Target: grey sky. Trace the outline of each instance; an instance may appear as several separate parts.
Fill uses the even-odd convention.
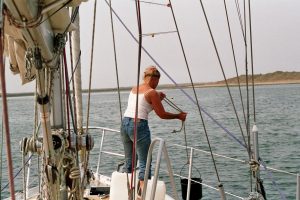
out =
[[[265,73],[279,70],[284,71],[300,71],[300,2],[296,0],[251,0],[254,67],[255,73]],[[204,82],[220,80],[223,78],[203,14],[199,0],[172,0],[173,6],[180,33],[190,69],[194,82]],[[95,43],[92,88],[99,88],[116,87],[116,79],[110,22],[109,9],[104,0],[97,0],[97,21]],[[176,32],[152,37],[143,37],[143,45],[167,73],[178,83],[189,82],[188,74],[178,38]],[[235,70],[229,37],[223,0],[203,0],[203,2],[224,69],[227,77],[235,76]],[[115,33],[120,83],[121,86],[128,86],[136,84],[137,68],[138,46],[116,18],[114,18]],[[170,8],[162,6],[141,3],[143,33],[174,31],[175,27]],[[83,88],[87,88],[90,60],[92,26],[94,1],[91,0],[80,7],[81,26],[82,62]],[[240,75],[245,73],[245,53],[241,28],[238,19],[235,0],[227,0],[227,5],[238,67]],[[128,27],[137,36],[137,27],[135,5],[133,0],[112,0],[113,7]],[[19,75],[13,76],[7,67],[7,92],[28,92],[33,91],[34,83],[21,86]],[[142,59],[142,70],[147,66],[155,63],[143,52]],[[162,84],[171,82],[164,74],[161,79]],[[156,3],[167,3],[163,0],[155,0]],[[243,1],[239,0],[240,5],[243,10]]]

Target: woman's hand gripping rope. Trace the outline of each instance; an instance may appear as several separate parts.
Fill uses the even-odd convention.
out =
[[[180,112],[178,118],[179,119],[182,121],[182,124],[180,129],[179,130],[175,130],[175,129],[170,133],[174,133],[181,132],[184,127],[185,129],[185,121],[187,113],[183,112],[178,106],[169,99],[167,98],[165,94],[161,92],[160,95],[161,99],[163,100],[169,105],[176,110]]]
[[[187,163],[189,163],[188,149],[187,142],[185,126],[185,121],[187,113],[183,112],[178,106],[174,104],[171,100],[166,97],[164,97],[165,102],[175,109],[179,111],[180,113],[178,118],[181,120],[182,120],[182,125],[180,129],[179,130],[175,130],[175,129],[170,133],[174,133],[181,132],[183,128],[184,134],[185,146],[187,158]]]

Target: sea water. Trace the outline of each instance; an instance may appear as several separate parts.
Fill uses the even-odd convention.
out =
[[[288,199],[295,199],[296,187],[296,175],[300,170],[300,152],[299,148],[300,138],[300,84],[292,84],[288,85],[268,85],[255,87],[255,115],[253,104],[252,92],[251,87],[248,94],[249,102],[248,104],[246,88],[242,86],[243,107],[238,87],[231,88],[231,93],[240,123],[238,122],[226,87],[202,88],[196,88],[196,94],[200,104],[203,123],[195,100],[195,96],[192,89],[185,89],[186,95],[177,89],[162,90],[172,102],[188,114],[185,126],[185,132],[172,133],[174,129],[178,130],[182,127],[180,120],[162,120],[152,112],[149,117],[149,123],[153,139],[157,137],[163,138],[166,142],[174,173],[178,175],[187,176],[188,169],[186,165],[188,152],[183,148],[177,147],[173,144],[192,147],[209,151],[208,139],[213,153],[220,154],[240,160],[249,161],[247,150],[238,142],[245,143],[240,129],[248,142],[247,132],[245,128],[245,117],[249,113],[251,130],[254,123],[254,115],[258,127],[259,143],[259,155],[267,166],[291,173],[289,174],[262,170],[261,174],[268,199],[281,199],[280,192]],[[219,181],[224,185],[225,191],[241,197],[248,197],[251,190],[251,181],[254,182],[250,175],[248,162],[233,161],[214,155],[215,167],[210,154],[194,151],[194,163],[193,177],[201,177],[204,183],[216,187]],[[11,142],[14,172],[16,174],[22,166],[22,155],[20,151],[19,142],[23,137],[31,137],[34,129],[34,97],[14,97],[8,98]],[[89,125],[119,129],[121,117],[117,92],[104,92],[91,94]],[[101,164],[100,172],[109,175],[116,170],[118,164],[123,159],[103,154]],[[120,139],[119,134],[106,134],[104,150],[124,153]],[[96,169],[101,136],[91,131],[95,139],[95,147],[91,153],[90,166],[95,172]],[[7,184],[7,172],[6,151],[0,142],[3,149],[2,162],[1,189]],[[213,189],[203,186],[203,200],[221,199],[219,193]],[[164,159],[162,159],[160,176],[168,185],[168,193],[172,194]],[[121,92],[121,109],[123,114],[125,109],[129,92]],[[22,171],[15,181],[16,191],[22,191]],[[84,95],[84,124],[87,120],[87,95]],[[180,178],[175,178],[177,190],[181,198]],[[8,197],[8,187],[1,192],[2,197]],[[178,112],[165,103],[166,110],[170,112]],[[37,170],[31,172],[31,177],[38,177]],[[240,199],[233,196],[227,195],[227,199]],[[153,166],[157,155],[153,154]],[[233,139],[227,132],[234,135],[237,139]],[[37,182],[29,184],[36,186]]]

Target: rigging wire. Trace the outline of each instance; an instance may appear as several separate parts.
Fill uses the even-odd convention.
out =
[[[177,24],[177,23],[174,12],[173,7],[171,3],[171,0],[169,0],[169,3],[172,14],[176,28],[179,40],[184,58],[189,76],[193,91],[196,102],[196,103],[199,113],[202,123],[204,131],[207,141],[211,155],[211,156],[216,174],[219,183],[220,181],[221,183],[217,168],[215,160],[213,155],[212,150],[208,136],[208,135],[205,124],[200,107],[199,101],[197,96],[192,78],[188,63],[185,52],[185,50],[184,50],[181,38]]]
[[[71,79],[70,77],[69,83],[72,81],[74,84],[74,78],[75,70],[76,72],[78,65],[79,67],[79,63],[81,56],[81,49],[79,52],[78,58],[76,62],[75,68],[73,69],[72,70]]]
[[[48,20],[54,15],[62,9],[73,0],[69,0],[56,10],[44,20],[41,21],[37,26],[41,25],[43,23]]]
[[[168,6],[168,4],[157,3],[148,1],[139,1],[140,3],[149,4],[161,6]],[[136,2],[138,0],[131,0]]]
[[[244,32],[243,24],[241,14],[239,3],[239,1],[237,0],[235,0],[235,3],[239,19],[239,21],[241,28],[244,41],[246,44],[246,38]]]
[[[248,56],[247,31],[247,25],[246,8],[246,0],[244,0],[244,18],[245,42],[245,65],[246,83],[246,100],[247,110],[247,120],[246,129],[248,140],[248,144],[250,144],[250,107],[249,102],[250,104],[249,97],[249,90],[248,73]],[[253,183],[251,171],[251,166],[249,166],[250,184],[250,190],[252,193],[253,189],[252,187]],[[251,152],[251,145],[248,145],[248,152]]]
[[[75,20],[79,12],[79,6],[77,6],[73,12],[72,15],[70,22],[67,27],[66,27],[64,32],[62,33],[65,34],[66,33],[71,25]]]
[[[253,56],[253,43],[252,28],[251,11],[251,5],[250,0],[248,1],[249,17],[249,30],[250,46],[251,63],[252,79],[252,91],[253,107],[253,113],[254,125],[256,122],[256,116],[255,99],[255,92],[254,77],[254,73]]]
[[[236,77],[238,82],[238,86],[240,98],[244,119],[245,125],[246,127],[246,118],[244,105],[242,95],[240,82],[238,70],[237,65],[236,57],[234,48],[232,35],[231,28],[229,20],[227,7],[226,2],[225,0],[224,1],[224,5],[226,16],[228,29],[230,38],[231,46],[232,51],[233,55],[234,64],[236,73]],[[247,144],[245,136],[241,126],[240,127],[240,128],[244,142],[246,145],[250,145],[251,144]],[[247,148],[249,158],[250,160],[250,153]],[[236,116],[238,116],[237,112],[236,112]],[[232,98],[232,102],[233,104],[233,100]],[[233,110],[237,111],[235,109]],[[227,83],[226,79],[225,80]],[[227,86],[228,88],[228,83]]]
[[[120,118],[120,122],[122,122],[122,107],[121,103],[120,86],[119,79],[118,68],[117,55],[116,48],[115,35],[113,19],[112,11],[111,6],[112,8],[112,3],[111,1],[113,0],[109,0],[110,6],[110,17],[111,27],[113,42],[114,57],[115,67],[117,82],[117,88],[119,103]]]
[[[17,172],[13,177],[14,180],[21,172],[24,168],[23,167],[18,170],[20,171],[17,171]],[[2,189],[1,187],[1,192],[3,192],[5,188],[6,189],[9,185],[11,183],[7,183]],[[26,166],[27,164],[31,159],[33,155],[34,154],[32,154],[25,163]],[[13,193],[12,195],[11,193],[11,200],[12,198],[13,197],[14,197]]]
[[[143,37],[145,37],[149,36],[154,37],[156,35],[168,34],[172,33],[176,33],[178,31],[164,31],[166,32],[162,32],[148,33],[142,34]]]

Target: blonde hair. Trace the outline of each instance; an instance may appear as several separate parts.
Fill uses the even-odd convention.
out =
[[[148,76],[152,77],[156,77],[160,78],[160,73],[156,67],[154,66],[150,66],[146,68],[144,72],[144,79]]]

